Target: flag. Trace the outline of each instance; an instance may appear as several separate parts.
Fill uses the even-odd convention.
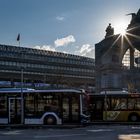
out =
[[[20,41],[20,34],[18,34],[17,39],[17,41]]]

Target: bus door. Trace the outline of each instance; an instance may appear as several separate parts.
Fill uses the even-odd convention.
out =
[[[9,105],[8,104],[9,110],[8,108],[9,112],[8,110],[9,116],[9,118],[8,119],[10,124],[20,124],[21,122],[21,98],[17,97],[9,97],[8,103]]]
[[[77,99],[74,95],[68,96],[69,95],[64,95],[62,99],[62,107],[63,113],[62,111],[63,116],[62,117],[63,123],[76,123],[80,122],[80,107],[79,103],[80,103],[78,99],[78,97]]]

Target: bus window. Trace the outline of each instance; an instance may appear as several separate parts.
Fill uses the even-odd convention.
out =
[[[5,117],[7,113],[7,97],[5,96],[0,96],[0,117]]]
[[[112,98],[111,103],[112,110],[115,110],[117,108],[117,104],[119,104],[119,100],[120,99]]]
[[[77,96],[73,96],[72,99],[72,115],[73,119],[72,117],[73,120],[78,120],[79,114],[79,102]]]
[[[96,104],[96,110],[102,110],[102,101],[97,101]]]
[[[32,94],[28,94],[25,101],[25,116],[28,116],[29,117],[34,115],[34,111],[35,107],[34,104],[35,106],[34,102],[35,104],[34,99],[34,95]]]
[[[54,99],[52,102],[51,107],[51,111],[57,113],[58,114],[60,110],[59,108],[59,104],[58,99]]]
[[[104,110],[107,110],[105,109],[110,110],[110,100],[108,99],[107,99],[105,104],[105,100],[104,102]]]
[[[140,110],[140,98],[137,98],[137,102],[135,108],[139,110]]]
[[[113,99],[112,102],[112,107],[115,107],[112,109],[117,110],[123,110],[127,109],[127,99],[123,98],[119,98],[121,99],[118,98],[117,99]]]
[[[39,95],[43,97],[39,99],[41,100],[38,100],[38,112],[53,112],[58,113],[59,107],[59,96],[55,94],[50,94],[44,95],[46,94],[42,95],[41,94]]]
[[[128,98],[128,110],[132,110],[136,107],[135,106],[136,99],[132,98]]]

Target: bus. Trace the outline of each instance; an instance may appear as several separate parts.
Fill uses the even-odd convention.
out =
[[[87,121],[89,121],[89,117],[87,113],[87,109],[86,94],[83,90],[68,89],[46,90],[25,89],[23,88],[22,90],[17,88],[8,88],[4,89],[0,89],[0,124],[43,124],[47,125],[64,124],[83,123]]]
[[[102,91],[104,92],[94,94],[90,94],[90,107],[91,121],[108,121],[125,122],[135,122],[140,121],[140,93],[130,93],[126,91]]]

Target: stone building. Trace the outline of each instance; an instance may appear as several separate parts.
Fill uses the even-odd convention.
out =
[[[140,10],[135,14],[136,13],[131,13],[132,17],[130,24],[129,24],[125,35],[118,34],[118,35],[111,34],[107,35],[107,32],[105,38],[100,42],[95,45],[95,57],[96,77],[96,92],[99,92],[105,90],[119,90],[126,89],[132,92],[139,91],[140,91]]]

